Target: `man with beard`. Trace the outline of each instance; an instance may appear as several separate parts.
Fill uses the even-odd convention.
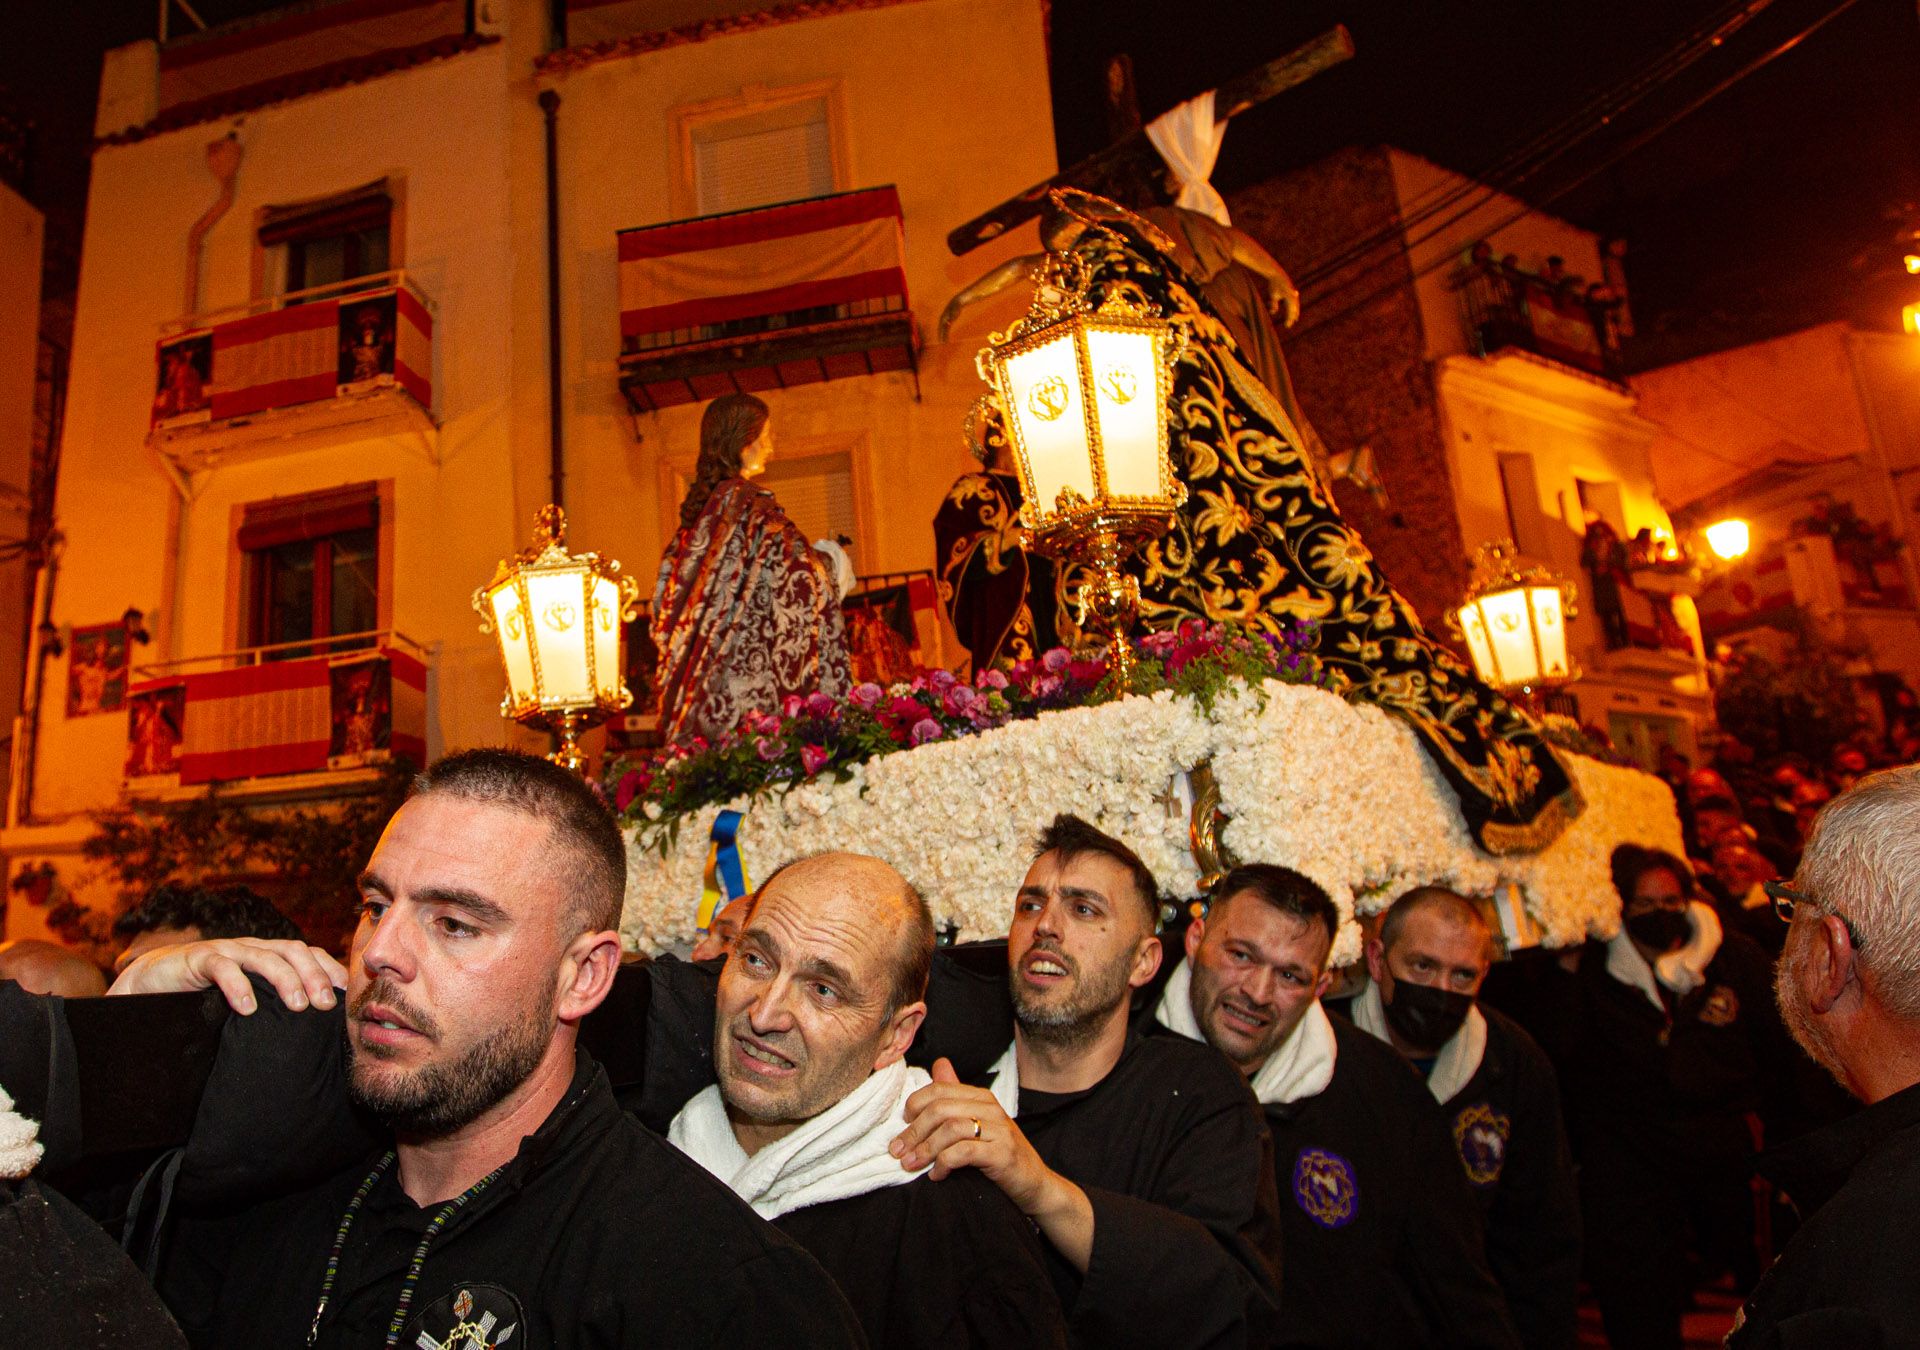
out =
[[[1193,920],[1185,935],[1186,958],[1166,981],[1154,1018],[1168,1033],[1211,1044],[1247,1077],[1272,1129],[1287,1270],[1276,1346],[1390,1346],[1507,1347],[1519,1344],[1483,1255],[1481,1222],[1444,1120],[1420,1081],[1394,1051],[1342,1019],[1330,1018],[1319,1001],[1332,979],[1326,966],[1339,917],[1324,889],[1295,871],[1266,863],[1235,867],[1218,884],[1205,917]]]
[[[617,920],[626,872],[623,842],[608,811],[577,776],[535,757],[499,749],[450,755],[429,770],[384,832],[360,881],[361,915],[348,962],[346,1034],[349,1092],[390,1133],[391,1145],[311,1189],[234,1214],[193,1216],[180,1225],[159,1285],[194,1344],[221,1346],[598,1346],[634,1340],[680,1347],[786,1343],[848,1347],[864,1343],[849,1309],[816,1263],[697,1167],[618,1110],[601,1069],[576,1046],[578,1022],[607,995],[618,959]],[[136,961],[116,992],[218,982],[243,1011],[253,1000],[223,944],[167,948]]]
[[[1503,1291],[1515,1327],[1528,1350],[1574,1345],[1580,1244],[1578,1201],[1555,1075],[1547,1058],[1530,1036],[1508,1017],[1476,1002],[1493,956],[1493,933],[1483,913],[1464,897],[1438,887],[1422,887],[1402,895],[1386,913],[1365,952],[1370,981],[1355,998],[1332,1006],[1375,1039],[1390,1044],[1419,1071],[1447,1119],[1459,1158],[1485,1218],[1487,1263]]]
[[[1067,1329],[1033,1230],[1009,1199],[982,1174],[967,1169],[941,1179],[902,1168],[889,1151],[909,1095],[930,1083],[929,1075],[903,1059],[926,1013],[924,997],[935,944],[934,924],[924,901],[894,869],[874,857],[826,853],[789,864],[768,877],[743,920],[743,931],[720,977],[714,1026],[716,1084],[700,1092],[674,1117],[668,1138],[818,1259],[850,1299],[875,1350],[959,1350],[968,1347],[1065,1347]]]
[[[1014,1040],[993,1068],[990,1087],[963,1085],[945,1059],[934,1062],[933,1081],[907,1098],[907,1127],[892,1144],[902,1167],[941,1178],[972,1167],[996,1184],[1031,1219],[1048,1244],[1048,1257],[1075,1344],[1092,1347],[1255,1347],[1272,1343],[1278,1254],[1270,1143],[1246,1088],[1216,1055],[1170,1038],[1144,1037],[1129,1027],[1130,994],[1153,978],[1160,962],[1157,885],[1136,853],[1076,817],[1061,815],[1041,835],[1037,856],[1017,895],[1007,954],[1015,1022]]]
[[[1657,850],[1623,844],[1612,855],[1613,879],[1622,901],[1623,930],[1545,963],[1545,986],[1531,1027],[1559,1069],[1577,1161],[1588,1274],[1609,1340],[1620,1347],[1678,1350],[1690,1276],[1688,1238],[1706,1269],[1731,1269],[1738,1288],[1749,1288],[1758,1276],[1750,1182],[1754,1112],[1764,1112],[1774,1124],[1790,1092],[1795,1055],[1774,1011],[1766,957],[1747,937],[1723,931],[1713,908],[1695,899],[1693,877],[1682,860]]]
[[[1798,1204],[1804,1223],[1749,1299],[1727,1343],[1731,1347],[1920,1346],[1920,1288],[1912,1275],[1919,1258],[1910,1219],[1920,1201],[1920,928],[1920,765],[1869,775],[1819,815],[1792,885],[1770,887],[1790,929],[1774,985],[1779,1007],[1794,1040],[1867,1108],[1766,1156],[1761,1166]]]

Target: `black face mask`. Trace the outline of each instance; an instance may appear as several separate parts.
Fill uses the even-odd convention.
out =
[[[1628,917],[1625,921],[1625,927],[1632,938],[1649,948],[1662,954],[1676,950],[1685,945],[1692,935],[1692,922],[1688,912],[1662,908],[1657,908]]]
[[[1382,998],[1386,1017],[1391,1029],[1406,1043],[1416,1049],[1436,1052],[1446,1044],[1459,1029],[1474,1001],[1471,995],[1413,983],[1403,980],[1395,980],[1391,1002]]]

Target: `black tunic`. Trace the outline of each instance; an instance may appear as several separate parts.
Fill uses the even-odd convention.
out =
[[[851,1310],[817,1264],[699,1167],[618,1110],[599,1068],[583,1052],[567,1096],[497,1179],[446,1223],[429,1247],[398,1344],[412,1348],[423,1335],[444,1343],[457,1323],[492,1317],[491,1336],[516,1323],[515,1344],[538,1347],[803,1345],[847,1348],[865,1343]],[[160,1288],[196,1346],[297,1346],[305,1343],[340,1220],[375,1159],[368,1158],[315,1187],[223,1219],[205,1216],[182,1222]],[[348,1235],[317,1345],[344,1350],[383,1344],[413,1253],[440,1206],[415,1207],[391,1167],[369,1193]]]
[[[1908,1088],[1843,1121],[1773,1151],[1762,1160],[1761,1170],[1798,1203],[1805,1222],[1748,1300],[1728,1345],[1735,1350],[1826,1350],[1830,1347],[1875,1346],[1895,1350],[1920,1346],[1920,1284],[1913,1275],[1920,1262],[1920,1244],[1911,1219],[1920,1208],[1920,1084]]]
[[[1044,1264],[1041,1242],[1027,1220],[996,1186],[976,1170],[963,1169],[938,1182],[926,1177],[859,1196],[789,1211],[773,1224],[809,1252],[834,1279],[848,1298],[874,1350],[960,1350],[1066,1346],[1066,1322]]]
[[[1325,1091],[1290,1104],[1265,1107],[1273,1139],[1287,1270],[1279,1346],[1348,1347],[1506,1347],[1519,1345],[1499,1290],[1485,1262],[1479,1207],[1470,1193],[1446,1120],[1416,1072],[1394,1050],[1341,1018],[1333,1018],[1337,1064]]]
[[[1516,1022],[1483,1003],[1488,1035],[1483,1059],[1471,1079],[1441,1108],[1484,1219],[1487,1264],[1502,1290],[1515,1328],[1529,1350],[1547,1350],[1574,1345],[1580,1256],[1580,1214],[1555,1073],[1544,1052]],[[1330,1010],[1348,1014],[1350,1002],[1328,1003]]]
[[[1273,1154],[1256,1105],[1238,1073],[1212,1049],[1182,1039],[1130,1033],[1119,1062],[1094,1088],[1067,1095],[1020,1090],[1017,1123],[1047,1165],[1082,1187],[1092,1203],[1096,1227],[1091,1262],[1083,1279],[1049,1247],[1049,1260],[1076,1345],[1091,1347],[1253,1347],[1270,1345],[1275,1323],[1279,1229],[1273,1211]]]

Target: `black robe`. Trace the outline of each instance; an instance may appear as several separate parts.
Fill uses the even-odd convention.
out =
[[[874,1350],[1022,1350],[1054,1350],[1067,1344],[1066,1322],[1044,1264],[1041,1241],[1028,1221],[997,1187],[976,1170],[964,1169],[936,1182],[925,1175],[911,1182],[784,1213],[772,1222],[816,1259],[844,1292]]]
[[[1454,1348],[1519,1346],[1499,1288],[1486,1266],[1479,1206],[1471,1195],[1444,1117],[1418,1075],[1394,1050],[1340,1018],[1333,1018],[1337,1057],[1332,1081],[1322,1093],[1294,1103],[1265,1107],[1274,1147],[1287,1269],[1278,1346],[1349,1347],[1444,1346]]]
[[[764,1222],[705,1171],[618,1110],[600,1068],[582,1052],[566,1097],[497,1179],[452,1216],[429,1245],[397,1344],[443,1343],[457,1324],[493,1315],[492,1336],[515,1323],[518,1344],[550,1348],[638,1344],[725,1347],[754,1344],[857,1347],[866,1344],[852,1312],[815,1260]],[[376,1159],[367,1156],[316,1187],[233,1214],[184,1219],[160,1276],[161,1292],[197,1347],[294,1346],[305,1344],[341,1220]],[[369,1192],[347,1236],[316,1344],[339,1350],[383,1344],[416,1248],[441,1206],[416,1207],[401,1189],[394,1165]]]
[[[1488,1032],[1485,1053],[1473,1077],[1441,1107],[1464,1170],[1485,1219],[1486,1262],[1502,1290],[1515,1328],[1529,1350],[1553,1350],[1574,1345],[1580,1256],[1580,1214],[1557,1082],[1551,1063],[1533,1039],[1509,1017],[1482,1004]],[[1350,1001],[1328,1004],[1329,1010],[1350,1016]]]

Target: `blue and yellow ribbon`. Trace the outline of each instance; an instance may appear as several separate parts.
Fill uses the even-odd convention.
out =
[[[704,934],[709,928],[716,913],[728,903],[748,893],[749,885],[736,842],[738,830],[745,816],[740,811],[724,810],[717,816],[710,833],[710,848],[704,871],[703,890],[698,908],[696,926]]]

